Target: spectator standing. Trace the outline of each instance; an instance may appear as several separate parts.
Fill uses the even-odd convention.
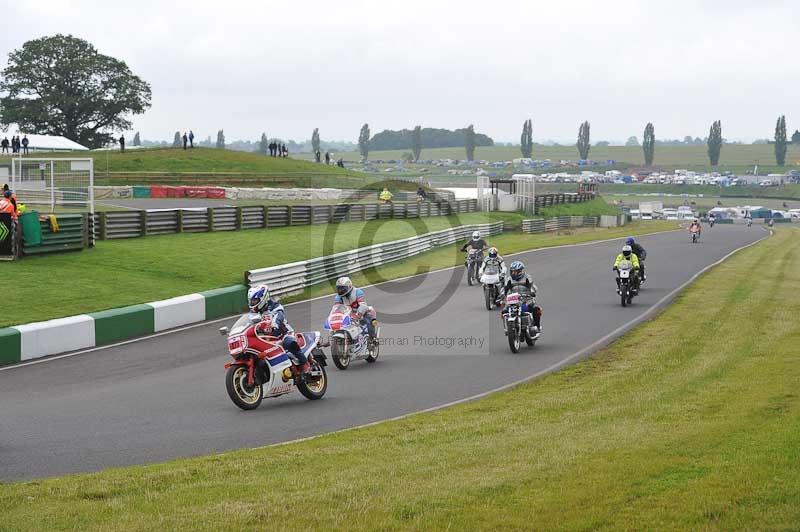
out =
[[[268,146],[268,148],[270,156],[274,156],[274,148],[275,144],[274,142],[270,142]]]
[[[25,154],[29,154],[28,148],[29,142],[26,135],[24,135],[22,140],[21,143],[24,155]]]
[[[317,163],[320,163],[321,161],[321,153],[318,149],[315,153],[315,159]]]
[[[2,153],[8,153],[9,149],[10,143],[7,137],[4,137],[2,141],[0,142],[0,146],[2,146]]]
[[[331,160],[330,152],[326,151],[325,156],[325,164],[328,165],[330,164],[330,158]]]
[[[188,137],[185,131],[182,137],[183,147],[184,151],[185,150],[187,149],[188,143]]]
[[[193,131],[191,130],[190,129],[188,137],[189,143],[189,147],[191,148],[195,147],[193,145],[193,141],[195,137]]]
[[[284,143],[283,148],[283,157],[288,157],[289,152],[288,148]]]
[[[16,154],[18,150],[18,139],[16,136],[12,136],[11,142],[12,154]]]
[[[125,140],[124,135],[121,135],[119,139],[120,150],[123,154],[125,150]]]

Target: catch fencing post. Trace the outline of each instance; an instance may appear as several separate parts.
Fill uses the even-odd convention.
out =
[[[243,225],[243,216],[242,207],[237,205],[236,210],[236,216],[235,229],[237,230],[241,230]]]
[[[182,233],[184,230],[184,224],[183,213],[184,215],[183,209],[178,209],[176,213],[176,223],[177,227],[176,228],[178,233]]]
[[[107,212],[100,212],[100,240],[107,240]]]
[[[213,232],[214,220],[214,212],[212,207],[208,207],[207,210],[207,231],[209,232]]]
[[[147,212],[146,210],[142,210],[141,212],[140,210],[140,222],[141,226],[140,235],[144,237],[147,236]]]
[[[265,230],[268,226],[268,208],[265,204],[261,206],[262,210],[263,223],[263,227]]]

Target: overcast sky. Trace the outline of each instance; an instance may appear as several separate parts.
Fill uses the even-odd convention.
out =
[[[350,0],[149,2],[38,0],[27,2],[0,0],[3,23],[0,32],[0,65],[5,66],[8,53],[30,39],[61,32],[87,39],[103,53],[119,58],[153,87],[152,109],[133,121],[143,138],[171,140],[175,131],[192,129],[200,139],[224,127],[227,139],[257,139],[262,132],[287,139],[308,139],[316,126],[324,139],[356,141],[361,124],[369,122],[372,132],[415,126],[457,128],[470,124],[500,141],[518,141],[523,119],[532,117],[534,140],[574,141],[581,120],[592,122],[592,140],[623,140],[633,134],[640,138],[646,121],[653,121],[657,138],[705,136],[712,121],[721,118],[725,138],[748,140],[772,136],[777,115],[785,114],[790,132],[800,127],[800,70],[796,61],[800,24],[799,1],[713,0],[640,2],[459,0],[354,1]]]

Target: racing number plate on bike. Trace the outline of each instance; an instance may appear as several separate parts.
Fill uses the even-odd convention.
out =
[[[517,305],[519,304],[520,298],[519,294],[511,294],[506,297],[506,304],[509,305]]]
[[[247,343],[246,336],[235,336],[228,339],[228,345],[229,353],[234,356],[239,354],[243,352],[247,347]]]
[[[629,278],[630,274],[630,271],[628,270],[620,270],[620,277],[623,278]]]

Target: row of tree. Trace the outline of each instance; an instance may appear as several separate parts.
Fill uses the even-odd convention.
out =
[[[718,166],[722,147],[724,140],[722,136],[722,130],[721,121],[717,120],[712,123],[706,140],[708,156],[711,166]],[[785,116],[780,116],[776,125],[774,139],[775,156],[777,165],[781,166],[785,165],[788,143]],[[653,165],[656,142],[653,123],[647,123],[644,129],[642,147],[646,167]],[[576,146],[581,160],[588,160],[591,145],[590,138],[590,123],[586,121],[580,124]],[[532,121],[528,118],[523,124],[520,146],[521,155],[526,158],[531,158],[533,149],[532,132]],[[625,146],[638,146],[638,140],[634,137],[630,137]],[[790,142],[800,143],[800,131],[795,131]]]

